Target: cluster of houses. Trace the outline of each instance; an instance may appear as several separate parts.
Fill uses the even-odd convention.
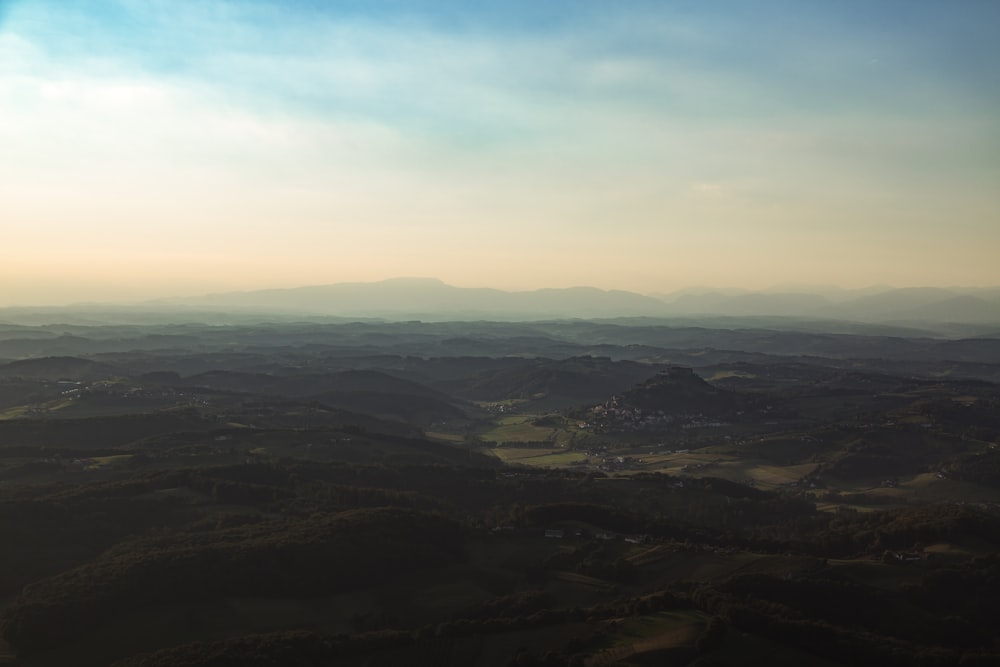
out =
[[[881,557],[881,562],[886,563],[913,562],[918,562],[924,560],[927,556],[927,552],[897,551],[885,551]]]
[[[500,402],[494,402],[480,405],[491,414],[505,414],[514,412],[511,404]]]
[[[694,428],[708,426],[723,426],[725,423],[707,420],[701,413],[683,413],[669,414],[662,410],[646,410],[625,404],[619,396],[613,396],[608,400],[591,408],[592,420],[578,424],[580,428],[591,430],[595,433],[652,430],[675,423],[681,423],[683,428]]]
[[[644,463],[642,459],[630,456],[605,456],[600,459],[600,464],[597,466],[599,470],[611,472],[631,469]]]
[[[603,403],[590,408],[591,417],[589,421],[578,423],[578,427],[598,433],[611,432],[631,432],[647,430],[658,430],[670,425],[679,425],[683,429],[716,428],[730,426],[728,422],[710,418],[699,412],[668,412],[662,409],[650,410],[626,404],[620,396],[613,396]],[[741,410],[737,415],[743,415]]]
[[[681,428],[687,430],[687,429],[702,428],[715,428],[727,426],[730,424],[729,423],[716,420],[706,420],[699,415],[694,417],[686,423],[682,424]]]
[[[70,462],[69,467],[81,470],[110,470],[112,467],[110,463],[104,462],[99,462],[91,458],[75,458]]]
[[[56,383],[60,395],[67,397],[74,398],[86,395],[93,396],[109,396],[127,399],[172,399],[184,398],[197,404],[207,405],[207,401],[190,396],[171,387],[157,387],[153,388],[133,385],[111,380],[102,380],[91,383],[63,379]]]
[[[641,408],[625,405],[618,396],[613,396],[602,404],[594,406],[591,410],[594,417],[593,422],[589,424],[590,428],[596,432],[607,430],[618,431],[639,430],[653,426],[668,424],[672,422],[674,418],[661,410],[645,413]]]

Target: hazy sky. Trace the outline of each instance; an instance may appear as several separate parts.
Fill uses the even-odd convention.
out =
[[[691,285],[763,287],[784,283],[935,285],[1000,285],[1000,2],[992,0],[592,2],[232,0],[0,0],[0,305],[140,298],[226,290],[372,280],[404,275],[434,276],[454,285],[515,289],[582,285],[660,293]]]

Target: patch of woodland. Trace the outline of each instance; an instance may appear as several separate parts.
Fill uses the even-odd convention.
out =
[[[0,619],[0,634],[23,656],[73,641],[101,623],[138,608],[156,604],[229,596],[273,596],[304,597],[334,593],[360,588],[423,568],[457,561],[462,555],[463,531],[457,523],[436,515],[398,509],[382,508],[311,517],[307,519],[267,521],[205,533],[180,533],[165,539],[138,540],[97,559],[28,585]]]

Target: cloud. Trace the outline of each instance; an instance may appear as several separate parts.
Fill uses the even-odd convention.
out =
[[[603,275],[659,275],[661,247],[688,241],[691,271],[722,237],[748,255],[777,246],[776,237],[807,241],[827,227],[859,233],[872,226],[892,231],[906,224],[927,228],[950,208],[968,213],[952,221],[957,234],[983,234],[998,199],[991,184],[1000,151],[998,121],[970,82],[989,83],[985,77],[929,68],[914,36],[852,24],[851,11],[765,3],[764,10],[679,9],[658,3],[595,3],[530,10],[516,3],[502,14],[465,5],[163,1],[37,2],[15,4],[0,35],[0,216],[25,226],[3,253],[37,254],[64,238],[66,257],[86,245],[88,233],[114,238],[116,252],[144,254],[152,242],[160,254],[188,258],[195,243],[212,255],[232,251],[231,267],[272,263],[316,276],[330,267],[323,253],[349,242],[363,258],[350,265],[356,273],[381,256],[386,273],[435,274],[434,265],[504,275],[505,255],[530,257],[551,273],[571,266],[523,245],[572,249],[579,267],[599,267]]]

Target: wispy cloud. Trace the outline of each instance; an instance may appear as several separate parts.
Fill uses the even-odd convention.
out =
[[[142,254],[144,237],[156,244],[158,256],[230,246],[242,264],[275,266],[260,279],[323,280],[322,244],[348,239],[376,274],[419,273],[473,283],[509,281],[507,253],[549,263],[548,274],[579,282],[644,289],[619,277],[627,274],[673,282],[678,273],[700,271],[699,257],[717,257],[712,238],[738,239],[742,257],[770,251],[773,236],[799,240],[808,256],[825,225],[863,235],[875,227],[885,234],[858,238],[873,243],[904,228],[928,235],[949,209],[963,211],[962,219],[947,219],[951,234],[999,238],[986,222],[999,202],[993,183],[1000,163],[997,74],[974,59],[1000,55],[984,27],[997,12],[983,3],[942,14],[929,3],[890,3],[892,8],[805,6],[781,0],[728,9],[655,3],[504,3],[504,9],[447,3],[177,2],[138,0],[85,2],[36,0],[11,4],[0,28],[0,205],[5,224],[24,226],[2,253],[69,256],[88,248],[83,230],[116,239],[116,250]],[[683,269],[663,270],[660,249],[680,240],[690,244]],[[713,277],[706,270],[697,282],[735,282],[745,258]],[[572,247],[573,257],[554,260],[538,247]],[[956,274],[985,277],[992,269],[955,264]],[[910,263],[927,261],[926,247],[912,247]],[[615,234],[627,234],[633,243],[618,247]],[[528,269],[521,287],[542,274]],[[327,280],[358,277],[333,271]],[[609,248],[629,256],[608,260]],[[586,267],[603,267],[589,281]]]

